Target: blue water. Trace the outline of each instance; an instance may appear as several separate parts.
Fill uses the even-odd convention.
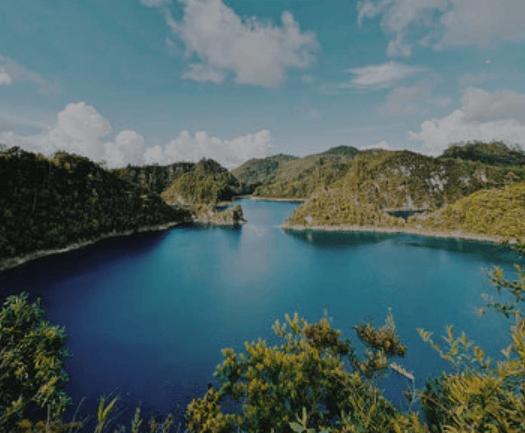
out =
[[[68,391],[76,404],[85,396],[80,412],[93,413],[99,395],[120,395],[123,415],[139,404],[147,414],[153,407],[162,415],[173,410],[179,419],[190,398],[203,396],[216,366],[222,361],[221,349],[227,347],[242,350],[244,341],[252,341],[262,337],[276,344],[271,328],[276,319],[283,320],[284,314],[297,312],[311,322],[317,321],[327,312],[336,327],[356,343],[351,326],[371,317],[380,326],[391,307],[401,339],[408,347],[408,358],[399,362],[417,377],[417,386],[423,387],[426,376],[439,373],[446,365],[415,331],[421,327],[433,332],[438,343],[446,325],[453,324],[494,356],[508,341],[508,322],[494,313],[479,319],[475,310],[482,306],[481,293],[495,293],[482,271],[496,264],[502,267],[509,278],[514,276],[513,263],[525,264],[524,258],[505,248],[467,241],[434,239],[415,236],[360,233],[285,232],[277,228],[298,204],[240,200],[248,224],[241,228],[178,228],[167,231],[106,240],[81,250],[42,259],[0,274],[0,298],[24,290],[42,298],[51,323],[65,325],[68,336],[68,348],[73,357],[65,365],[70,377]],[[407,384],[394,373],[381,386],[385,388],[385,394],[401,405],[400,390]]]

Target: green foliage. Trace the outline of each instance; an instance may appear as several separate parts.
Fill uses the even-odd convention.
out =
[[[291,155],[278,154],[273,156],[259,159],[257,158],[253,158],[244,163],[236,169],[232,170],[232,174],[238,179],[241,185],[239,190],[243,194],[252,194],[258,186],[270,184],[275,181],[277,171],[280,165],[288,161],[294,160],[299,158]]]
[[[485,164],[494,165],[525,165],[525,153],[518,147],[511,149],[502,142],[497,142],[485,143],[477,141],[450,145],[440,158],[451,158],[474,161],[479,161]]]
[[[500,269],[495,267],[489,277],[499,293],[503,290],[511,293],[515,300],[510,305],[491,301],[479,312],[482,313],[489,309],[502,313],[508,317],[514,316],[515,322],[510,331],[512,344],[502,351],[504,359],[491,368],[492,360],[486,357],[482,349],[467,339],[465,334],[455,338],[453,327],[448,327],[445,339],[449,349],[445,352],[430,339],[431,335],[428,331],[419,330],[424,340],[428,341],[442,357],[453,364],[455,373],[442,373],[439,378],[429,379],[424,390],[420,395],[426,417],[432,432],[505,432],[516,433],[525,431],[525,386],[525,319],[520,308],[525,296],[525,272],[517,265],[518,280],[512,281],[507,280]]]
[[[394,211],[434,211],[451,204],[464,197],[484,188],[500,188],[506,185],[525,180],[525,167],[490,166],[477,162],[433,158],[406,151],[395,151],[371,150],[359,152],[353,159],[350,167],[342,178],[327,188],[319,189],[294,212],[285,225],[313,226],[355,225],[389,227],[404,227],[404,220],[390,215]]]
[[[210,159],[203,159],[195,165],[192,171],[185,173],[178,177],[171,183],[169,187],[162,192],[161,196],[167,203],[187,205],[192,204],[210,203],[213,204],[223,201],[231,200],[240,186],[236,178],[216,162]]]
[[[0,312],[0,431],[12,429],[17,421],[25,417],[29,411],[35,408],[45,409],[49,419],[56,419],[66,408],[70,401],[63,390],[67,380],[67,375],[63,368],[65,358],[69,355],[64,348],[66,337],[64,328],[50,325],[45,319],[45,313],[38,301],[29,304],[26,293],[15,296],[11,296],[6,299]]]
[[[188,213],[175,210],[164,203],[160,197],[144,188],[122,180],[113,173],[103,169],[86,158],[57,151],[52,159],[13,148],[0,154],[0,248],[0,260],[41,250],[64,247],[72,243],[87,241],[109,233],[117,233],[177,221],[183,221]]]
[[[381,356],[388,360],[393,356],[404,355],[406,348],[400,344],[390,315],[385,326],[377,330],[366,326],[358,327],[358,336],[370,350],[362,362],[358,359],[349,341],[341,338],[341,331],[333,329],[326,318],[310,325],[296,314],[293,318],[286,316],[286,323],[275,322],[273,329],[283,342],[280,346],[269,347],[264,340],[245,345],[246,353],[238,355],[231,349],[223,349],[224,361],[217,368],[215,375],[221,385],[218,390],[211,388],[202,399],[194,399],[187,408],[185,419],[188,432],[231,432],[237,429],[247,432],[269,431],[280,432],[322,430],[357,432],[362,431],[396,431],[393,425],[414,424],[408,418],[400,414],[381,394],[375,385],[361,374],[362,366],[367,365],[373,378],[385,371],[382,367],[376,371],[368,359]],[[242,406],[239,412],[226,414],[222,412],[220,402],[229,398]]]
[[[444,231],[460,230],[465,233],[491,235],[511,239],[523,240],[525,236],[525,183],[521,182],[498,189],[476,192],[443,209],[423,217],[410,217],[407,226],[433,230]]]

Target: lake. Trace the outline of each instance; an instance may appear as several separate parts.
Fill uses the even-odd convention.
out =
[[[0,299],[23,290],[31,293],[31,299],[41,297],[51,323],[66,326],[68,348],[73,357],[65,363],[70,379],[67,389],[76,407],[82,397],[86,398],[80,411],[93,414],[100,395],[121,395],[120,405],[125,415],[140,404],[146,417],[154,407],[162,416],[172,410],[179,421],[190,398],[203,396],[216,367],[222,360],[221,349],[227,347],[242,350],[244,341],[253,341],[261,337],[274,344],[278,342],[271,330],[272,323],[296,312],[312,323],[328,313],[334,327],[343,330],[343,336],[357,342],[351,326],[371,317],[380,326],[391,307],[403,343],[408,346],[408,358],[397,361],[416,376],[418,387],[422,387],[428,375],[437,373],[448,365],[417,334],[416,327],[434,332],[434,340],[440,342],[446,325],[452,324],[494,356],[508,343],[508,322],[492,312],[479,319],[475,311],[482,306],[481,292],[496,294],[481,268],[490,269],[494,263],[503,268],[507,277],[514,278],[514,263],[525,265],[524,258],[507,248],[467,241],[426,238],[418,236],[360,233],[285,232],[278,227],[299,203],[245,200],[239,200],[248,223],[241,228],[187,227],[106,240],[77,251],[41,259],[0,274]],[[393,372],[382,384],[386,395],[402,406],[400,392],[407,380]],[[121,420],[129,425],[131,414]]]

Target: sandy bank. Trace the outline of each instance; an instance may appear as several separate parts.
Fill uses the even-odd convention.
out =
[[[75,242],[61,248],[44,250],[40,250],[20,256],[4,259],[0,259],[0,272],[9,269],[13,268],[32,260],[51,255],[64,253],[84,247],[95,243],[101,240],[114,237],[128,236],[136,233],[158,231],[165,230],[181,224],[180,222],[172,222],[154,226],[147,226],[136,229],[119,232],[115,231],[101,235],[93,239],[80,242]]]
[[[490,242],[498,244],[504,244],[508,241],[505,237],[466,233],[459,230],[448,232],[435,231],[412,228],[393,228],[370,226],[351,225],[329,226],[315,226],[293,225],[289,225],[285,223],[279,227],[284,230],[299,231],[309,230],[330,231],[353,232],[369,232],[390,233],[394,234],[399,233],[424,236],[427,237],[448,238],[470,240],[484,242]],[[518,239],[512,239],[508,244],[518,244]]]

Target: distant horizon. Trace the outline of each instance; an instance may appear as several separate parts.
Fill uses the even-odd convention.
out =
[[[61,150],[89,157],[94,162],[105,160],[110,168],[134,165],[166,164],[210,157],[231,170],[250,159],[285,153],[301,157],[342,145],[363,149],[407,150],[430,156],[440,155],[451,143],[473,141],[500,141],[525,148],[525,71],[522,54],[525,47],[525,2],[517,0],[482,2],[475,0],[363,0],[358,2],[289,0],[258,1],[224,0],[92,0],[85,2],[23,0],[0,3],[0,143],[43,154]]]

